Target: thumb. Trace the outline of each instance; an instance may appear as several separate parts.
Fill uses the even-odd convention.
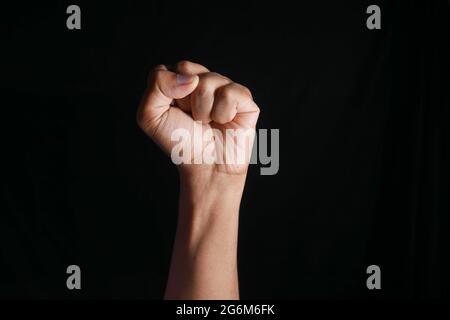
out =
[[[179,74],[169,71],[166,69],[155,69],[151,76],[149,86],[147,103],[149,108],[169,105],[175,99],[180,99],[185,97],[192,93],[199,83],[199,77],[196,75],[191,75]]]
[[[199,77],[196,75],[190,75],[178,74],[167,70],[165,66],[162,65],[155,68],[151,74],[149,79],[149,83],[143,98],[139,106],[137,113],[137,121],[140,127],[151,136],[153,136],[159,126],[164,114],[171,108],[170,106],[173,100],[184,98],[194,91],[199,82]]]

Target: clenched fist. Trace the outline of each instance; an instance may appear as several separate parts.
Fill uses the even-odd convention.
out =
[[[171,264],[165,295],[167,299],[239,299],[237,264],[237,242],[239,209],[247,172],[259,110],[247,88],[196,63],[184,61],[179,63],[171,70],[162,65],[155,68],[150,77],[149,85],[139,108],[137,118],[139,126],[167,153],[171,155],[173,160],[174,151],[181,151],[183,161],[179,163],[180,173],[180,199],[178,223]],[[180,146],[179,138],[183,138],[181,150],[176,149]]]
[[[163,65],[157,66],[152,72],[147,90],[138,111],[137,117],[139,126],[168,154],[172,154],[180,139],[186,137],[177,134],[182,132],[189,134],[189,139],[184,141],[184,151],[182,168],[191,171],[210,169],[233,174],[245,173],[250,158],[254,135],[254,130],[259,114],[259,109],[253,100],[250,91],[245,87],[217,73],[211,72],[202,65],[186,61],[182,61],[177,64],[172,71]]]

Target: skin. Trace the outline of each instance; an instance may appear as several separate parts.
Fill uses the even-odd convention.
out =
[[[239,208],[248,168],[247,157],[244,163],[233,162],[224,164],[178,164],[180,180],[179,213],[177,229],[168,280],[165,295],[165,299],[239,299],[237,263],[237,248]],[[259,115],[259,109],[247,88],[217,73],[211,72],[204,66],[187,61],[182,61],[169,71],[165,65],[157,66],[151,73],[148,86],[138,110],[137,121],[143,131],[169,155],[177,141],[171,141],[171,133],[178,128],[184,128],[193,135],[194,121],[200,121],[203,129],[214,128],[223,132],[227,129],[254,129]],[[209,146],[218,149],[216,141],[210,138]],[[236,148],[244,148],[238,142]]]

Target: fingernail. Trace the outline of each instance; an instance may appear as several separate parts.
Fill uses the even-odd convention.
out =
[[[190,75],[177,74],[176,78],[177,84],[187,84],[192,82],[194,78],[194,76]]]

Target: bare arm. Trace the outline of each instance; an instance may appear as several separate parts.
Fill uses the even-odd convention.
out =
[[[226,130],[234,133],[242,129],[254,131],[259,112],[248,89],[198,64],[187,62],[177,64],[174,71],[170,71],[164,66],[159,66],[154,70],[147,90],[138,112],[138,122],[141,128],[167,153],[173,157],[178,142],[173,139],[174,132],[181,129],[191,136],[183,146],[183,163],[178,165],[180,176],[180,190],[178,223],[165,297],[167,299],[239,299],[239,292],[237,266],[237,243],[239,211],[254,136],[250,136],[249,140],[233,139],[221,146],[219,137],[226,137]],[[196,125],[204,131],[217,130],[210,136],[202,136],[199,140],[195,135]],[[202,158],[206,154],[214,154],[214,163],[206,162],[196,163],[195,158]],[[229,160],[230,148],[232,152],[242,151],[244,161],[238,157]]]
[[[177,231],[166,293],[166,298],[171,299],[239,299],[237,264],[237,245],[239,206],[246,176],[234,176],[230,177],[221,173],[208,177],[193,177],[181,175],[181,186],[179,216]]]

